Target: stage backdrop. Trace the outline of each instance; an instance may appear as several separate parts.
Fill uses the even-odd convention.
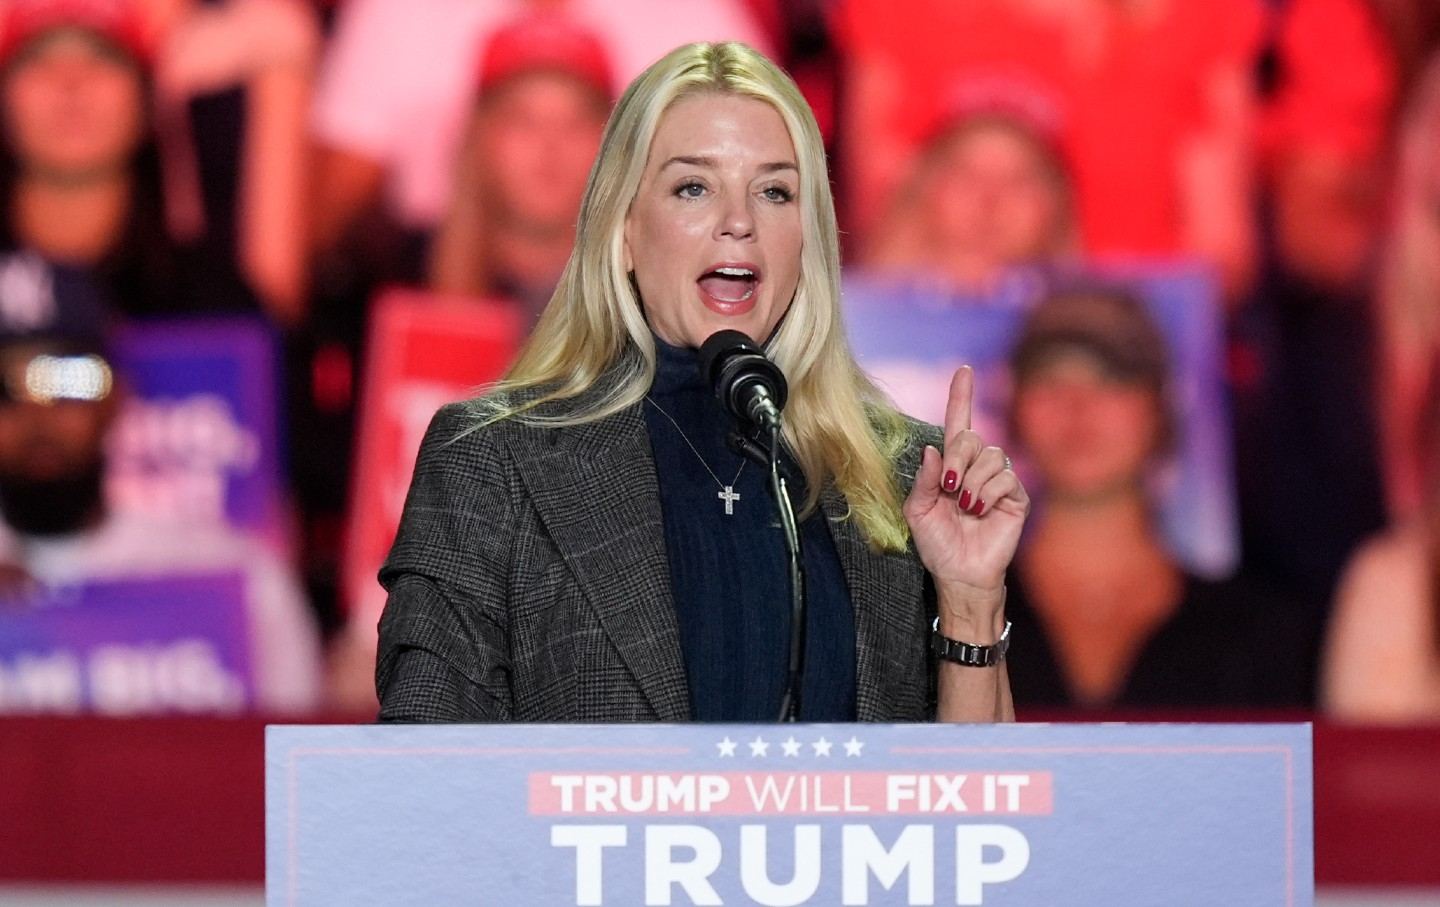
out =
[[[1225,576],[1237,566],[1239,550],[1229,422],[1221,369],[1224,362],[1222,328],[1215,285],[1208,269],[1185,263],[1113,265],[1089,275],[1015,272],[984,294],[961,291],[942,281],[920,277],[901,279],[855,273],[847,275],[844,288],[845,312],[849,337],[861,364],[889,393],[903,412],[936,424],[943,423],[948,384],[956,368],[967,363],[976,369],[975,429],[993,443],[1004,444],[1011,381],[1006,364],[1025,314],[1039,302],[1053,283],[1101,282],[1128,287],[1145,303],[1168,341],[1173,373],[1170,391],[1179,431],[1175,451],[1154,474],[1162,528],[1173,553],[1192,571],[1209,577]],[[1026,476],[1024,458],[1016,454],[1018,469]]]

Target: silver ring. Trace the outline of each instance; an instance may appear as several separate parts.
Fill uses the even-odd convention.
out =
[[[1012,470],[1013,464],[1012,460],[1008,455],[1004,455],[1004,470]]]

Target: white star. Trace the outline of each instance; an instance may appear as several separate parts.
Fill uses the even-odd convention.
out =
[[[859,756],[864,745],[853,735],[851,739],[843,744],[845,748],[847,756]]]
[[[749,745],[752,757],[767,756],[768,752],[769,743],[758,736],[755,740],[750,742]]]
[[[722,741],[717,744],[720,757],[734,757],[737,743],[731,740],[727,735]]]
[[[786,757],[794,757],[799,755],[802,745],[793,735],[781,744]]]
[[[815,741],[812,745],[815,756],[823,756],[828,757],[831,751],[832,743],[822,736],[819,740]]]

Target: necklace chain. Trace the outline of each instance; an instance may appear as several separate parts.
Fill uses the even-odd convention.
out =
[[[644,399],[670,422],[712,478],[722,490],[719,496],[724,502],[727,516],[733,514],[733,501],[738,500],[740,496],[733,491],[734,486],[749,461],[743,461],[730,484],[723,483],[675,419],[648,395]]]

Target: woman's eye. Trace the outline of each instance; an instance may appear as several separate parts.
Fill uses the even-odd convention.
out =
[[[697,182],[686,182],[677,187],[675,191],[677,195],[683,198],[698,198],[702,196],[704,192],[704,186]]]
[[[767,199],[774,202],[790,202],[793,198],[793,193],[787,188],[780,186],[772,186],[762,190],[762,195]]]

